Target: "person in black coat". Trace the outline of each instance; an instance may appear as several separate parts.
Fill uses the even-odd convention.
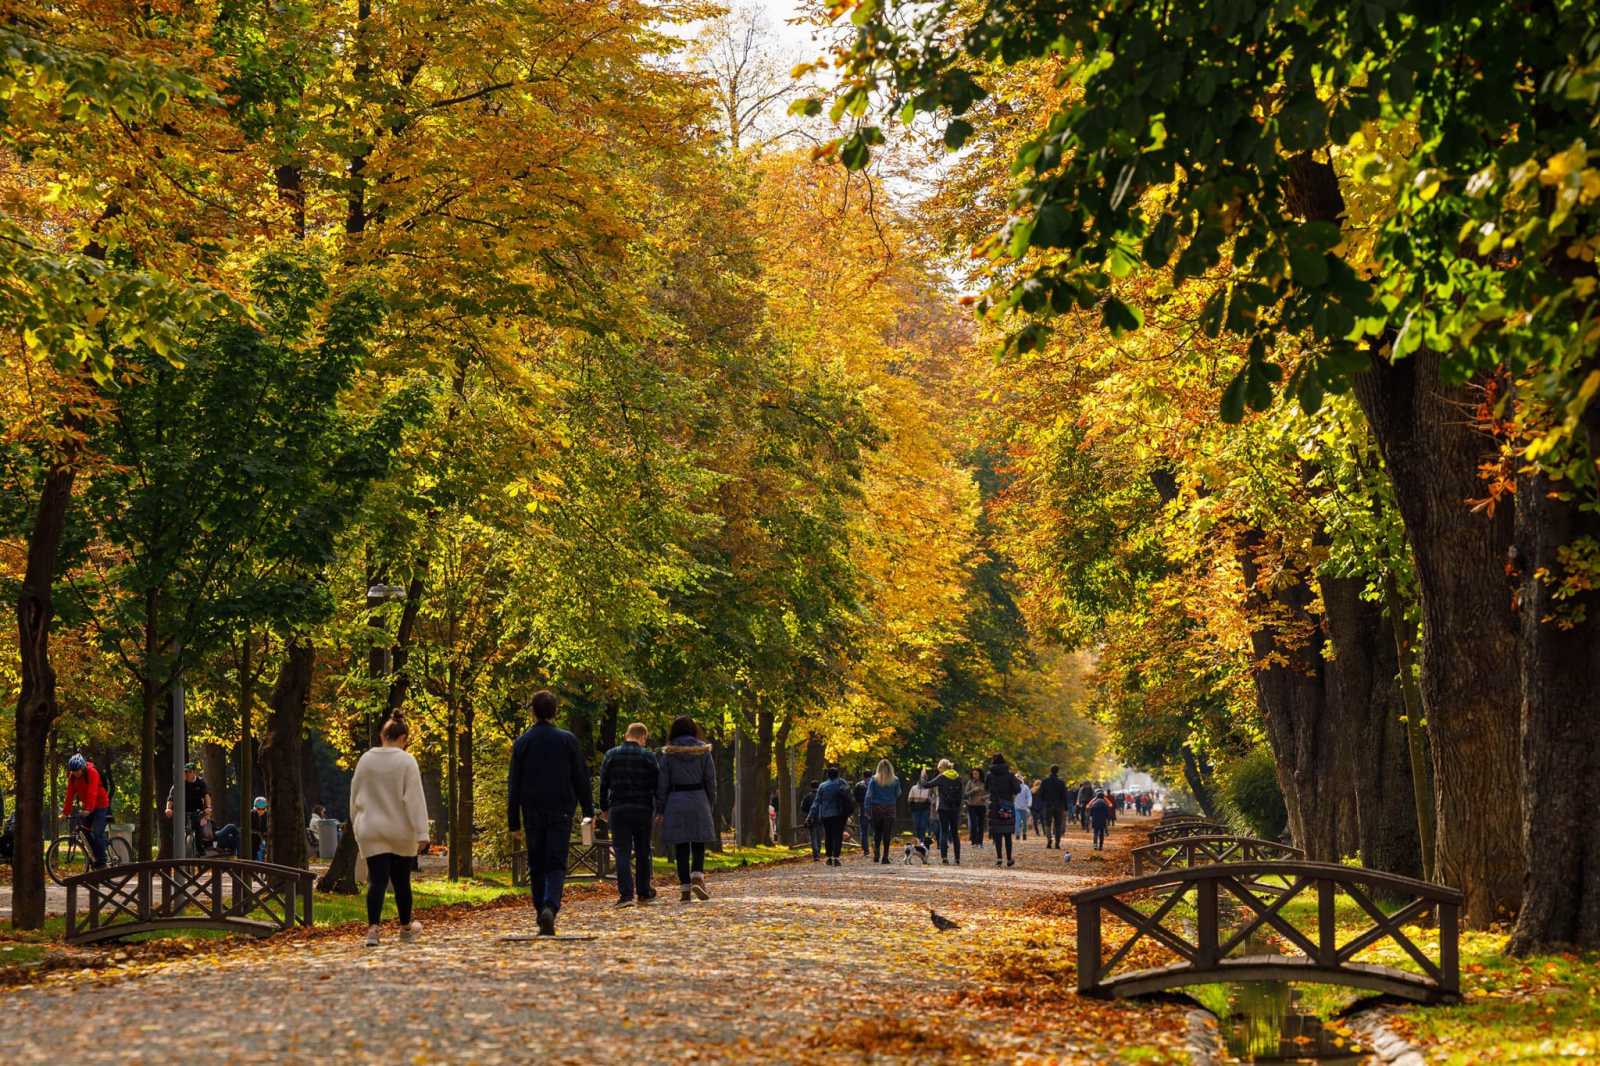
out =
[[[985,784],[988,794],[988,826],[996,853],[996,866],[1001,865],[1002,859],[1007,866],[1014,865],[1013,850],[1013,836],[1015,829],[1014,797],[1020,792],[1021,784],[1000,753],[993,756]]]
[[[1052,766],[1049,775],[1041,782],[1034,799],[1035,803],[1041,805],[1044,819],[1044,830],[1047,848],[1059,849],[1065,822],[1066,812],[1070,802],[1070,793],[1067,785],[1059,776],[1059,766]]]
[[[1108,798],[1103,790],[1096,790],[1094,797],[1085,807],[1086,814],[1091,823],[1093,832],[1093,846],[1095,850],[1102,850],[1107,833],[1108,825],[1115,820],[1114,803]]]
[[[576,736],[552,723],[559,706],[555,694],[541,690],[531,699],[536,722],[514,742],[510,760],[507,809],[508,827],[514,837],[525,835],[531,893],[540,935],[553,936],[567,869],[568,851],[575,808],[580,804],[586,817],[593,817],[594,809],[587,769]]]

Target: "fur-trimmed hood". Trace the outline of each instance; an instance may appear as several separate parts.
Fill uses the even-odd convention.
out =
[[[712,748],[710,744],[687,737],[676,738],[661,749],[663,755],[676,755],[697,756],[710,752]]]

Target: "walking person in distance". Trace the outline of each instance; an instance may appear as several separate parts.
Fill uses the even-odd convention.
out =
[[[1047,777],[1041,781],[1033,801],[1042,808],[1047,848],[1060,849],[1065,823],[1066,813],[1071,801],[1071,794],[1067,785],[1059,776],[1059,767],[1053,765]]]
[[[1103,790],[1097,790],[1093,799],[1086,805],[1086,812],[1093,830],[1093,848],[1102,851],[1109,824],[1114,820],[1114,806]]]
[[[655,754],[647,749],[648,731],[644,723],[634,722],[627,727],[623,743],[607,752],[602,761],[599,788],[599,808],[610,827],[617,867],[618,907],[632,906],[636,899],[641,904],[650,902],[656,895],[651,883],[652,869],[652,829],[659,778],[659,765]]]
[[[698,724],[690,716],[680,716],[671,724],[669,742],[661,752],[657,792],[664,845],[673,849],[680,887],[680,900],[684,902],[709,899],[704,872],[705,846],[717,839],[713,814],[716,797],[716,777],[711,745],[703,742]]]
[[[970,769],[964,786],[963,797],[967,807],[970,838],[970,843],[977,847],[983,844],[987,812],[988,794],[984,779],[979,767],[975,766]]]
[[[871,824],[866,809],[866,789],[872,775],[869,770],[852,788],[852,797],[856,814],[859,840],[864,855],[870,854]]]
[[[413,898],[409,876],[420,846],[428,842],[428,817],[420,772],[416,760],[406,749],[410,740],[405,720],[396,713],[380,729],[380,745],[365,752],[357,762],[350,786],[350,817],[352,829],[368,871],[366,947],[377,947],[380,941],[381,914],[387,889],[392,883],[402,941],[411,941],[421,930],[421,923],[412,920]]]
[[[866,811],[870,821],[873,844],[872,856],[875,862],[882,864],[890,864],[890,848],[893,836],[896,807],[901,789],[901,783],[894,773],[891,763],[886,759],[881,759],[875,773],[868,780],[865,795]]]
[[[810,812],[822,827],[823,831],[827,865],[836,867],[841,865],[840,857],[845,826],[853,807],[853,799],[850,786],[841,776],[838,766],[829,766],[825,773],[825,778],[818,789]]]
[[[988,809],[988,826],[993,839],[997,866],[1004,862],[1006,866],[1014,866],[1013,839],[1016,823],[1015,798],[1022,786],[1001,754],[997,753],[993,756],[986,782]]]
[[[574,813],[580,804],[587,819],[594,814],[588,774],[577,738],[553,723],[560,704],[553,692],[539,691],[531,700],[536,723],[516,739],[512,749],[508,780],[507,818],[511,834],[525,838],[531,894],[540,936],[553,936],[562,898]]]
[[[937,771],[932,782],[935,812],[939,826],[939,844],[942,864],[948,864],[950,848],[953,844],[956,865],[961,865],[960,816],[963,802],[964,782],[948,758],[939,760]]]
[[[1019,789],[1014,800],[1016,816],[1016,832],[1019,839],[1026,840],[1029,826],[1029,821],[1032,805],[1032,792],[1025,779],[1018,776]]]
[[[813,814],[813,807],[820,782],[815,779],[808,783],[808,789],[800,802],[799,809],[804,824],[808,831],[812,852],[812,862],[819,861],[822,855],[823,845],[823,827],[821,821]]]
[[[913,824],[913,835],[918,844],[926,851],[931,842],[930,829],[932,817],[933,790],[931,786],[931,774],[929,770],[923,769],[917,782],[908,792],[908,804]]]

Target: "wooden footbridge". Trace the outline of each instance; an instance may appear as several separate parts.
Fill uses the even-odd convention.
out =
[[[1138,996],[1213,981],[1299,981],[1347,985],[1415,1002],[1438,1003],[1459,999],[1458,921],[1461,893],[1446,887],[1355,867],[1299,861],[1251,861],[1208,864],[1162,871],[1073,893],[1077,921],[1078,989],[1081,994],[1104,997]],[[1392,941],[1417,966],[1416,972],[1356,960],[1363,952],[1384,940]],[[1177,959],[1169,965],[1127,971],[1123,965],[1139,943],[1155,943]],[[1403,929],[1408,923],[1431,919],[1438,925],[1437,949],[1430,952]],[[1340,929],[1336,921],[1340,896],[1353,902],[1364,924],[1357,930]],[[1291,919],[1297,901],[1314,915],[1314,932],[1302,932]],[[1129,935],[1108,945],[1105,937],[1108,918],[1128,927]],[[1261,878],[1277,879],[1286,887],[1263,893]],[[1179,852],[1198,855],[1192,837]],[[1394,907],[1387,911],[1378,905],[1380,899]],[[1275,951],[1262,948],[1268,936]]]
[[[190,858],[123,864],[69,877],[64,882],[68,894],[65,939],[67,943],[82,944],[164,929],[213,929],[261,936],[312,924],[312,874],[309,870],[252,861],[218,858]]]

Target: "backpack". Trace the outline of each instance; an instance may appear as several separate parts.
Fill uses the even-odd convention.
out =
[[[840,798],[840,813],[847,817],[855,812],[856,806],[852,788],[848,786],[844,786],[837,790]]]
[[[114,803],[115,792],[113,778],[109,765],[103,768],[91,762],[99,774],[101,784],[108,796],[108,807]]]

